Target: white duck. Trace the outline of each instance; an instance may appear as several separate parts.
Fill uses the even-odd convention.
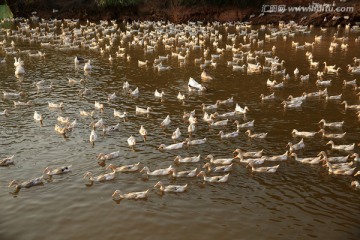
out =
[[[84,71],[90,71],[92,69],[91,60],[89,60],[85,63],[84,67]]]
[[[59,168],[53,169],[49,168],[51,167],[46,167],[43,172],[48,175],[50,176],[55,175],[59,175],[67,173],[71,171],[71,169],[72,165],[67,165],[69,166],[63,166]]]
[[[12,187],[15,186],[16,190],[20,190],[22,188],[30,188],[30,187],[43,184],[43,178],[42,176],[37,178],[32,179],[22,182],[21,183],[16,180],[11,181],[8,186],[8,187]]]
[[[290,142],[286,145],[289,146],[289,150],[291,154],[294,150],[295,151],[305,148],[304,139],[302,138],[299,142],[294,144]]]
[[[263,149],[259,151],[248,151],[246,152],[238,148],[236,149],[235,149],[233,153],[238,153],[238,156],[242,158],[258,158],[262,157],[263,151]]]
[[[235,158],[226,158],[214,159],[213,155],[209,154],[211,155],[209,155],[204,159],[208,159],[210,162],[211,163],[215,165],[228,165],[232,163],[234,159]]]
[[[198,178],[200,176],[202,176],[204,181],[208,182],[219,183],[227,182],[229,177],[230,172],[225,175],[215,176],[207,177],[205,173],[206,172],[201,171],[197,174]]]
[[[184,101],[185,99],[185,95],[180,93],[180,91],[177,96],[177,99],[181,101]]]
[[[266,157],[266,161],[286,161],[288,158],[288,153],[290,152],[286,151],[285,153],[280,155],[268,156]]]
[[[95,143],[95,142],[97,139],[97,135],[94,129],[91,131],[91,133],[89,139],[89,140],[92,145],[93,147]]]
[[[159,147],[160,150],[174,150],[178,149],[183,148],[186,143],[185,141],[183,142],[178,143],[174,144],[168,145],[167,146],[163,144],[162,143]]]
[[[254,127],[254,124],[255,120],[250,121],[240,124],[238,120],[236,120],[233,122],[237,125],[237,129],[250,128]]]
[[[197,172],[197,168],[196,168],[192,170],[180,171],[175,170],[177,169],[172,169],[171,172],[171,176],[176,178],[187,177],[195,177]]]
[[[354,180],[354,181],[351,182],[351,187],[353,187],[357,189],[360,189],[360,185],[359,181]]]
[[[292,134],[294,137],[298,137],[309,138],[316,136],[314,135],[321,133],[319,132],[311,132],[299,131],[295,129],[292,130]]]
[[[160,92],[162,93],[158,92],[157,88],[154,93],[155,98],[163,98],[165,94],[164,91]]]
[[[289,155],[295,158],[295,161],[306,164],[319,164],[321,161],[321,156],[313,157],[302,158],[298,158],[297,154],[294,152]]]
[[[155,176],[161,176],[168,175],[170,174],[172,169],[174,168],[171,165],[167,168],[163,169],[159,169],[152,171],[151,172],[147,166],[143,167],[144,168],[140,171],[141,173],[144,172],[148,175]]]
[[[213,122],[215,121],[211,119],[210,124],[210,126],[215,127],[222,126],[226,126],[228,123],[228,119],[222,120],[215,122]]]
[[[224,173],[231,172],[233,168],[233,163],[232,163],[229,165],[217,166],[213,167],[210,165],[212,164],[208,162],[204,164],[202,168],[206,168],[207,172],[211,172]]]
[[[133,138],[132,134],[127,140],[128,145],[134,150],[134,146],[136,145],[136,140],[134,136]]]
[[[9,115],[9,111],[6,109],[4,109],[4,110],[0,112],[0,116],[8,116]]]
[[[196,156],[188,157],[184,157],[184,158],[178,155],[178,156],[175,157],[174,162],[177,163],[196,163],[200,161],[200,155]]]
[[[248,107],[246,105],[243,109],[240,105],[236,104],[235,111],[236,112],[239,114],[245,114],[249,111],[250,111]]]
[[[251,164],[247,165],[250,166],[252,170],[252,172],[259,172],[272,173],[276,173],[278,169],[279,165],[277,165],[269,167],[254,167],[254,165],[249,165]]]
[[[350,156],[353,158],[353,161],[358,162],[360,162],[360,158],[358,153],[354,153]]]
[[[124,120],[125,123],[125,121],[127,116],[127,112],[122,112],[115,109],[114,110],[114,117],[117,117]]]
[[[181,132],[179,128],[177,128],[173,133],[171,138],[172,138],[175,142],[177,138],[178,139],[181,135]]]
[[[331,148],[332,150],[345,151],[353,151],[355,146],[355,143],[347,145],[335,145],[333,141],[331,139],[330,141],[325,144],[327,145],[331,144]]]
[[[129,165],[125,165],[117,167],[115,165],[111,164],[110,163],[106,169],[111,169],[116,172],[134,172],[139,171],[139,167],[140,163],[139,161],[138,163]]]
[[[347,132],[345,132],[341,134],[337,134],[329,133],[331,134],[326,134],[324,129],[320,129],[320,131],[318,132],[322,133],[322,137],[324,138],[333,139],[341,139],[345,137],[346,133]]]
[[[162,182],[160,181],[154,185],[154,188],[159,187],[160,191],[165,192],[171,192],[178,193],[183,192],[187,190],[188,184],[182,185],[170,185],[164,186]]]
[[[41,114],[36,111],[35,110],[34,115],[33,117],[35,121],[39,121],[42,126],[43,122],[43,118]]]
[[[100,182],[112,180],[116,177],[115,176],[116,172],[114,171],[110,173],[104,174],[99,175],[94,177],[92,172],[89,171],[85,173],[83,177],[84,179],[87,178],[91,181],[94,182]]]
[[[150,108],[152,107],[147,107],[146,109],[138,107],[137,105],[135,109],[136,113],[143,114],[149,114],[152,109]]]
[[[345,111],[347,109],[351,109],[360,110],[360,105],[348,105],[347,101],[344,101],[340,104],[344,104],[345,108]]]
[[[268,133],[256,133],[256,134],[254,133],[253,135],[250,129],[249,129],[244,133],[247,134],[252,140],[253,138],[262,139],[266,138]]]
[[[129,94],[134,97],[138,97],[139,95],[139,88],[137,87],[133,90],[130,89],[129,92]]]
[[[171,120],[169,115],[167,115],[167,117],[161,122],[160,126],[163,127],[167,127],[169,124],[170,126]]]
[[[113,194],[112,195],[112,199],[116,201],[119,201],[123,199],[132,199],[136,200],[141,199],[146,199],[149,191],[149,189],[145,191],[137,192],[123,193],[119,190],[115,190]]]
[[[14,159],[13,161],[14,155],[12,155],[12,156],[4,158],[5,159],[0,160],[0,164],[1,168],[3,166],[7,166],[13,164],[14,164]]]
[[[95,109],[97,109],[101,111],[104,111],[104,105],[97,101],[95,101],[94,104]]]
[[[326,122],[325,119],[321,119],[319,122],[320,125],[321,123],[323,128],[327,127],[333,129],[335,129],[342,128],[342,127],[344,123],[344,121],[338,122]]]
[[[331,163],[344,163],[348,161],[349,157],[348,155],[346,156],[340,156],[332,157],[328,157],[325,151],[321,151],[317,156],[321,156],[323,160],[324,160]]]
[[[207,138],[199,139],[190,140],[189,138],[186,138],[185,143],[186,141],[187,145],[196,145],[205,144],[207,140]]]
[[[219,131],[219,132],[218,136],[219,135],[221,139],[230,138],[238,137],[239,135],[239,129],[236,131],[225,134],[224,133],[223,131]]]
[[[147,136],[147,131],[143,126],[142,124],[139,130],[140,135],[143,137],[145,143]]]
[[[116,152],[107,153],[109,154],[100,153],[98,154],[97,159],[102,161],[106,160],[110,160],[116,158],[120,156],[120,151],[114,151]]]

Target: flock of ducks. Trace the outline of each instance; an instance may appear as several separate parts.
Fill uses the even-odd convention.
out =
[[[309,34],[312,28],[291,22],[287,24],[280,22],[278,27],[270,26],[261,26],[255,31],[249,23],[216,23],[205,25],[200,22],[190,22],[186,24],[176,24],[161,22],[143,22],[123,23],[123,28],[115,21],[101,21],[97,24],[89,22],[82,24],[75,20],[40,20],[35,18],[31,19],[38,21],[35,27],[29,24],[29,20],[19,19],[15,21],[16,29],[0,29],[0,46],[6,57],[0,61],[5,64],[9,58],[14,57],[15,76],[22,77],[26,72],[23,54],[28,58],[47,58],[47,53],[22,50],[16,46],[16,41],[30,42],[46,49],[53,48],[59,51],[78,50],[86,50],[98,52],[111,63],[118,58],[128,61],[136,61],[139,69],[152,67],[157,71],[169,71],[174,68],[168,64],[170,59],[176,59],[181,68],[192,62],[190,55],[200,51],[201,58],[194,58],[194,64],[199,67],[199,77],[203,82],[189,76],[188,85],[184,91],[207,93],[206,82],[215,79],[207,70],[217,68],[226,52],[233,56],[226,64],[232,71],[242,71],[248,74],[258,74],[269,73],[282,81],[268,79],[266,84],[273,93],[260,95],[261,102],[271,101],[277,98],[275,90],[284,88],[290,79],[309,82],[309,74],[303,76],[297,67],[292,74],[286,70],[286,62],[275,55],[277,47],[273,46],[269,51],[264,51],[264,44],[281,39],[294,39],[296,34]],[[151,170],[146,166],[140,167],[141,163],[118,166],[110,164],[105,168],[111,172],[95,175],[90,171],[84,172],[84,178],[92,182],[102,182],[115,179],[118,174],[125,172],[142,173],[148,176],[170,176],[174,178],[193,178],[200,177],[204,182],[223,183],[228,181],[235,162],[245,164],[252,172],[275,173],[280,168],[281,162],[291,159],[304,164],[323,164],[330,174],[360,176],[354,164],[360,160],[358,154],[354,152],[356,144],[336,145],[334,141],[345,138],[346,133],[329,133],[328,130],[341,130],[345,121],[329,122],[322,118],[319,122],[320,130],[311,132],[294,129],[289,135],[303,139],[296,143],[291,142],[287,144],[288,150],[283,154],[268,156],[263,154],[263,149],[249,151],[239,148],[232,152],[236,155],[226,158],[217,158],[210,154],[205,157],[205,163],[199,172],[198,165],[201,161],[201,155],[189,156],[176,156],[174,160],[176,168],[171,165],[167,168]],[[269,133],[265,132],[254,132],[255,120],[240,122],[252,110],[247,106],[240,106],[231,95],[228,99],[218,100],[213,104],[200,104],[201,118],[197,111],[185,112],[182,117],[188,125],[185,140],[180,140],[184,134],[178,126],[171,136],[172,144],[160,144],[159,151],[172,151],[194,145],[207,144],[208,138],[193,139],[200,121],[217,130],[220,139],[236,139],[242,132],[250,139],[266,139]],[[309,68],[318,70],[316,85],[322,87],[330,86],[333,80],[323,80],[333,74],[339,74],[341,68],[325,63],[321,68],[312,51],[313,46],[321,43],[322,36],[315,36],[314,42],[301,44],[292,40],[292,45],[300,54],[304,53],[309,61]],[[310,98],[323,98],[327,101],[336,101],[344,105],[345,110],[356,110],[360,120],[360,105],[349,105],[340,95],[330,96],[326,88],[294,97],[290,95],[282,104],[285,109],[299,108]],[[298,157],[298,152],[307,147],[306,139],[313,138],[319,136],[328,140],[327,144],[334,150],[351,154],[338,157],[327,156],[325,149],[316,156],[302,158]],[[72,166],[68,165],[54,169],[46,168],[43,172],[43,176],[25,181],[11,181],[9,185],[17,190],[43,184],[43,178],[69,173]],[[98,140],[99,130],[103,135],[119,130],[119,124],[108,126],[102,118],[90,123],[89,141],[93,147]],[[55,121],[54,131],[66,137],[78,124],[77,120],[71,121],[69,117],[59,116]],[[113,200],[147,198],[150,188],[143,191],[127,193],[117,190],[112,195]],[[188,189],[188,184],[180,185],[165,185],[161,180],[152,187],[162,192],[182,193]],[[138,132],[130,136],[127,140],[129,147],[134,150],[137,144],[137,136],[141,136],[143,142],[148,141],[148,132],[145,125],[141,125]],[[80,56],[74,56],[74,65],[90,75],[95,62]],[[94,119],[98,113],[103,113],[107,104],[95,100],[92,111],[79,110],[80,117],[90,117]],[[14,99],[14,106],[33,106],[31,101],[26,102],[18,101],[25,93],[13,91],[9,92],[3,91],[3,98]],[[328,51],[335,51],[338,47],[347,50],[349,38],[335,35]],[[123,82],[124,94],[137,98],[140,94],[140,87],[133,86],[128,82]],[[69,84],[80,84],[79,95],[83,96],[91,94],[92,90],[85,87],[86,79],[77,80],[69,78]],[[97,159],[104,164],[111,159],[121,157],[121,152],[99,153]],[[355,57],[353,63],[348,64],[346,71],[350,74],[360,73],[359,59]],[[133,106],[135,114],[152,114],[153,110],[151,106]],[[39,90],[51,91],[54,86],[43,80],[33,84]],[[113,109],[113,117],[126,122],[129,113]],[[145,58],[134,60],[130,50],[135,48],[143,49]],[[173,116],[167,115],[160,123],[159,128],[171,128]],[[156,89],[153,98],[164,102],[168,93]],[[48,108],[61,109],[65,108],[66,102],[48,102]],[[0,160],[0,166],[8,166],[14,164],[14,155]],[[359,95],[356,79],[343,82],[344,87],[350,86],[355,89],[355,94]],[[43,125],[44,119],[40,111],[34,111],[33,120]],[[169,53],[165,56],[158,55],[152,63],[149,58],[157,53],[161,46]],[[346,25],[345,32],[360,32],[359,26]],[[195,164],[194,169],[183,171],[179,169],[182,164]],[[188,96],[180,91],[176,97],[179,102],[185,102]],[[108,102],[114,101],[117,97],[116,92],[108,94]],[[11,110],[5,108],[0,114],[6,117],[11,114]],[[232,123],[237,129],[231,132],[224,132]],[[229,112],[220,113],[222,106],[233,109]],[[350,185],[360,189],[358,181],[354,180]],[[221,34],[217,28],[224,27],[225,33]],[[231,34],[229,28],[234,28],[235,32]],[[359,43],[360,37],[356,37],[355,42]],[[250,50],[254,48],[261,50]]]

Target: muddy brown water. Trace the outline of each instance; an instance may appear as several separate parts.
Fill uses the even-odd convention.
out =
[[[360,143],[360,126],[354,110],[347,110],[338,102],[328,102],[323,98],[307,99],[301,108],[284,110],[281,102],[290,95],[299,96],[304,92],[313,92],[324,88],[315,86],[317,69],[310,69],[304,50],[295,50],[290,41],[313,42],[315,35],[323,35],[323,40],[314,44],[312,51],[315,61],[320,61],[320,70],[324,62],[341,67],[339,74],[326,74],[324,80],[333,80],[328,89],[329,95],[343,94],[342,98],[352,104],[360,104],[355,90],[342,84],[343,80],[352,80],[359,77],[344,70],[347,64],[353,64],[353,57],[359,57],[359,44],[355,42],[358,33],[332,28],[323,33],[316,27],[308,34],[296,33],[294,38],[265,41],[263,48],[266,52],[276,45],[275,55],[285,62],[284,67],[291,76],[282,90],[271,90],[266,85],[266,79],[282,79],[267,72],[255,74],[232,70],[226,63],[233,56],[227,50],[219,60],[216,68],[208,67],[208,72],[215,79],[203,82],[208,90],[200,94],[188,92],[187,83],[190,76],[200,82],[200,66],[193,61],[203,55],[201,50],[192,50],[185,66],[180,66],[176,58],[169,57],[164,63],[173,69],[159,73],[150,65],[145,68],[138,68],[137,60],[152,60],[160,55],[172,54],[161,45],[151,54],[145,54],[142,47],[126,47],[127,54],[131,56],[130,62],[114,56],[120,39],[116,39],[110,52],[115,59],[110,64],[108,59],[109,53],[102,54],[88,49],[60,50],[53,47],[43,47],[5,34],[6,29],[14,29],[18,24],[1,24],[0,41],[6,39],[6,48],[13,39],[17,49],[46,52],[46,58],[29,57],[26,53],[16,53],[24,61],[25,75],[21,77],[14,76],[13,56],[0,51],[0,57],[7,60],[0,65],[0,91],[22,91],[27,93],[19,99],[0,97],[0,110],[9,109],[9,116],[0,116],[0,157],[14,155],[15,165],[0,168],[1,198],[0,239],[160,239],[286,239],[295,236],[300,239],[357,239],[360,234],[359,192],[349,186],[356,177],[332,175],[322,165],[309,165],[295,162],[293,158],[281,163],[276,174],[253,173],[237,160],[227,183],[204,183],[199,177],[190,179],[151,176],[147,178],[141,173],[120,173],[111,181],[91,184],[83,179],[84,172],[91,171],[96,175],[106,173],[105,167],[98,165],[96,154],[120,151],[120,157],[107,161],[116,165],[140,163],[141,168],[146,165],[152,170],[173,166],[180,170],[201,168],[208,154],[225,158],[232,157],[236,148],[252,151],[264,149],[264,155],[272,156],[285,153],[287,142],[299,142],[290,134],[293,129],[304,131],[319,131],[319,119],[345,122],[342,131],[347,133],[343,140],[334,140],[336,144]],[[222,141],[218,135],[220,129],[226,133],[236,131],[235,118],[244,123],[243,116],[237,115],[226,127],[212,128],[202,120],[201,103],[210,104],[234,96],[234,102],[251,109],[246,115],[246,120],[255,120],[254,133],[269,132],[265,140],[248,139],[243,129],[238,138]],[[186,139],[188,123],[183,122],[183,112],[195,110],[199,122],[192,139],[208,138],[206,144],[170,151],[159,152],[158,147],[161,143],[172,144],[171,134],[178,126],[182,133],[181,139]],[[13,179],[26,180],[40,176],[45,167],[58,167],[72,164],[72,172],[45,180],[43,185],[14,192],[6,186]],[[93,148],[89,142],[91,119],[79,116],[79,110],[94,111],[94,100],[105,104],[104,112],[96,111],[94,121],[103,118],[106,125],[120,124],[119,130],[104,136],[97,130],[99,137]],[[349,154],[331,151],[326,139],[318,136],[305,140],[306,148],[298,153],[299,157],[315,156],[324,149],[331,157]],[[65,138],[55,132],[54,127],[58,116],[68,116],[71,120],[78,119],[78,126]],[[147,200],[123,200],[119,203],[112,200],[111,195],[117,189],[127,192],[150,190]],[[167,184],[189,184],[186,193],[162,194],[152,187],[160,180]],[[330,43],[335,32],[348,38],[348,51],[337,49],[329,53]],[[201,154],[201,163],[176,165],[173,161],[176,155],[192,156]],[[82,64],[75,68],[74,56],[82,56],[92,60],[93,69],[85,76]],[[121,87],[126,80],[132,89],[139,86],[140,96],[132,99]],[[54,83],[51,91],[37,90],[33,84],[41,80]],[[127,111],[129,115],[126,122],[113,118],[113,109]],[[310,74],[309,82],[302,83],[292,74],[296,66],[303,75]],[[135,106],[153,108],[150,115],[135,115]],[[275,92],[276,100],[261,102],[259,95]],[[141,124],[148,130],[147,143],[143,142],[138,132]],[[48,109],[48,102],[65,102],[62,110]],[[129,147],[126,140],[131,134],[138,140],[133,152]],[[33,120],[34,110],[42,113],[44,120],[43,126]],[[14,107],[13,100],[34,102],[30,107]],[[85,86],[92,89],[92,94],[81,97],[77,92]],[[163,103],[154,97],[155,89],[166,92]],[[235,105],[219,106],[218,113],[234,111]],[[86,83],[69,85],[67,78],[86,79]],[[160,123],[169,114],[172,121],[169,127],[161,128]],[[175,98],[179,91],[187,96],[184,105]],[[118,98],[107,103],[107,95],[115,92]],[[224,35],[225,27],[221,25],[216,27]],[[231,44],[224,39],[218,47]],[[215,53],[213,46],[207,41],[211,53]],[[264,32],[259,32],[259,40],[264,39]],[[235,27],[229,27],[229,33],[235,33]],[[256,44],[251,50],[261,50]],[[235,44],[244,43],[239,38]],[[353,151],[359,153],[359,147]]]

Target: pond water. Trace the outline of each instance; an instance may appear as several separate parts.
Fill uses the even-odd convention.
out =
[[[343,99],[351,105],[359,105],[358,91],[352,86],[343,86],[343,80],[350,81],[360,76],[347,71],[347,64],[354,65],[353,57],[360,57],[358,36],[359,32],[343,28],[302,28],[296,25],[286,28],[275,26],[252,26],[242,23],[205,25],[201,23],[186,25],[138,23],[131,25],[120,23],[115,27],[113,23],[92,25],[81,24],[83,33],[74,38],[80,30],[80,23],[65,21],[43,23],[21,20],[12,23],[3,22],[0,29],[0,58],[6,61],[0,64],[0,90],[7,92],[24,92],[20,97],[0,96],[0,111],[9,110],[8,116],[0,116],[0,159],[14,155],[14,165],[0,168],[1,202],[0,239],[160,239],[287,239],[295,234],[300,239],[357,239],[360,234],[359,191],[349,185],[357,177],[329,174],[328,169],[320,164],[302,164],[289,157],[287,161],[264,163],[264,166],[280,165],[276,173],[253,172],[236,158],[227,183],[204,183],[202,177],[186,178],[174,178],[167,176],[147,176],[143,173],[117,173],[113,180],[91,183],[82,176],[90,170],[95,176],[109,172],[106,167],[111,163],[117,166],[140,162],[140,169],[147,165],[151,170],[166,168],[171,165],[179,171],[197,168],[199,173],[209,154],[217,158],[231,158],[236,147],[250,152],[263,149],[263,155],[272,156],[286,153],[288,142],[297,143],[302,137],[292,137],[292,130],[307,131],[319,131],[321,118],[329,122],[345,121],[342,129],[334,130],[326,128],[326,134],[347,132],[343,139],[334,139],[335,145],[356,143],[355,150],[348,152],[332,151],[327,139],[318,134],[312,138],[304,138],[305,148],[296,152],[299,157],[315,157],[322,150],[330,156],[342,156],[359,153],[360,127],[356,111],[344,108]],[[226,63],[235,57],[231,50],[224,50],[219,59],[214,60],[218,65],[205,67],[212,80],[201,81],[200,63],[194,63],[195,58],[204,57],[203,51],[209,47],[210,54],[216,54],[215,41],[220,49],[232,44],[244,52],[277,49],[266,57],[277,57],[285,62],[279,69],[285,69],[290,77],[279,90],[267,87],[267,78],[281,83],[283,76],[266,72],[265,56],[257,53],[257,60],[248,59],[249,64],[259,61],[265,67],[262,72],[236,71]],[[315,84],[318,72],[324,69],[324,62],[341,68],[338,73],[325,73],[323,80],[333,80],[327,88],[329,96],[342,94],[341,101],[327,101],[325,97],[307,98],[299,108],[285,110],[281,102],[291,95],[295,97],[326,88]],[[230,118],[227,126],[213,127],[203,121],[202,103],[208,105],[232,97],[234,104],[220,105],[216,111],[220,114],[234,111],[236,102],[242,107],[247,106],[250,110],[245,116],[240,114]],[[196,110],[197,124],[191,139],[208,138],[205,144],[188,146],[177,150],[158,150],[160,144],[168,145],[174,143],[171,137],[177,126],[182,131],[180,142],[188,137],[188,122],[183,120],[183,113]],[[25,181],[42,175],[46,167],[55,168],[72,164],[71,172],[44,179],[42,185],[15,191],[7,186],[11,180]],[[265,139],[250,139],[242,128],[238,137],[220,140],[219,131],[226,133],[236,131],[235,119],[242,123],[255,119],[253,133],[269,133]],[[119,123],[119,130],[102,135],[102,129],[96,129],[98,138],[93,147],[89,140],[92,123],[102,118],[107,127]],[[125,193],[150,189],[146,200],[123,200],[118,202],[111,199],[116,188]],[[58,116],[69,117],[70,121],[77,119],[78,125],[64,137],[53,130]],[[185,193],[162,193],[152,187],[160,180],[165,184],[189,184]],[[185,157],[201,154],[200,163],[174,164],[174,158],[178,155]],[[170,66],[171,70],[159,71],[152,66],[155,58],[169,54],[168,59],[163,61],[163,65]],[[99,165],[97,158],[98,153],[109,153],[119,151],[120,156]],[[207,88],[202,92],[189,92],[188,83],[190,76]],[[14,76],[14,56],[24,61],[25,75]],[[74,64],[75,55],[91,60],[92,71],[83,71],[84,63]],[[320,34],[323,38],[305,49],[293,47],[291,42],[310,43]],[[122,87],[127,80],[131,89],[139,88],[139,97],[131,97]],[[126,122],[113,116],[114,109],[128,112]],[[312,52],[314,61],[319,61],[319,68],[311,68],[306,51]],[[135,106],[152,109],[149,115],[135,114]],[[51,90],[37,90],[35,82],[45,80],[44,86],[53,85]],[[329,52],[335,33],[338,38],[345,37],[345,41],[335,40],[340,46]],[[205,43],[200,48],[187,46],[191,39],[195,42],[198,38]],[[143,141],[139,131],[141,124],[148,130],[147,142]],[[304,82],[292,72],[297,68],[302,76],[310,74],[309,80]],[[80,110],[95,111],[94,118],[80,116]],[[260,94],[268,95],[275,92],[275,100],[261,101]],[[63,103],[63,109],[50,109],[47,102]],[[127,140],[133,134],[137,142],[133,150],[129,147]],[[43,125],[33,119],[34,110],[42,114]],[[154,97],[155,89],[166,92],[162,101]],[[187,48],[189,53],[183,64],[171,52],[184,56]],[[172,123],[165,128],[159,126],[168,114]],[[95,110],[94,101],[104,103],[104,111]],[[14,106],[13,101],[32,102],[29,106]],[[119,47],[125,48],[125,57],[116,57]],[[85,87],[93,91],[80,97],[79,91]],[[138,67],[138,60],[149,61],[146,67]],[[176,98],[179,92],[186,95],[183,103]],[[38,51],[45,53],[45,57],[30,56]],[[68,78],[84,81],[69,85]],[[115,92],[117,97],[108,102],[108,95]],[[100,46],[105,52],[94,50],[92,46]],[[156,46],[153,51],[143,52],[151,46]],[[208,176],[223,175],[209,172]],[[360,163],[354,163],[357,172]],[[274,32],[270,39],[265,36]]]

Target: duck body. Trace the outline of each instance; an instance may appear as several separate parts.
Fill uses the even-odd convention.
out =
[[[200,161],[200,155],[196,156],[188,157],[184,157],[184,158],[178,155],[178,156],[175,157],[174,162],[179,163],[195,163]]]
[[[173,132],[172,137],[172,139],[175,140],[179,138],[181,136],[181,132],[179,128],[178,128]]]
[[[196,168],[192,170],[180,171],[178,171],[174,169],[171,170],[171,176],[176,178],[183,177],[195,177],[197,172],[197,168]]]
[[[99,154],[97,157],[98,160],[103,160],[101,161],[113,159],[119,157],[120,155],[120,151],[115,151],[117,152],[112,152],[108,154],[100,153]]]
[[[315,157],[299,158],[298,157],[296,153],[291,153],[290,157],[291,156],[293,156],[295,159],[295,161],[306,164],[319,164],[321,161],[321,156]]]
[[[149,114],[151,109],[151,107],[147,107],[146,109],[138,107],[137,105],[136,107],[136,113],[145,114]]]
[[[331,145],[331,149],[333,150],[344,151],[353,151],[355,146],[355,143],[347,145],[335,145],[333,141],[331,140],[327,143],[325,144],[328,145],[330,144]]]
[[[284,154],[280,155],[268,156],[266,157],[266,161],[286,161],[288,158],[288,152],[287,150]]]
[[[52,169],[48,167],[47,166],[44,170],[44,173],[50,176],[57,175],[59,175],[67,173],[71,171],[71,169],[72,165],[66,165],[68,166],[63,166],[59,168]]]
[[[214,159],[213,155],[209,154],[211,155],[209,155],[204,159],[208,159],[212,164],[217,165],[228,165],[232,163],[233,159],[234,158],[226,158]]]
[[[39,177],[29,180],[19,183],[17,182],[19,181],[14,180],[10,182],[9,187],[15,186],[15,188],[19,190],[19,189],[24,188],[30,188],[30,187],[43,184],[43,176]]]
[[[241,150],[241,149],[237,148],[239,149],[235,149],[233,153],[238,153],[238,158],[242,159],[243,158],[258,158],[262,157],[263,151],[263,149],[259,151],[250,151],[246,152]]]
[[[317,155],[320,156],[326,161],[330,163],[344,163],[348,161],[349,157],[348,155],[346,156],[340,156],[332,157],[328,157],[325,151],[322,151]]]
[[[138,192],[123,193],[119,190],[114,190],[116,191],[112,194],[112,198],[117,201],[124,199],[132,199],[136,200],[141,199],[146,199],[148,194],[149,190]]]
[[[254,167],[254,165],[251,165],[252,172],[257,172],[272,173],[276,173],[278,169],[279,165],[277,165],[269,167]]]
[[[209,163],[205,163],[202,168],[206,168],[208,172],[225,173],[232,171],[233,167],[233,163],[229,164],[230,165],[216,166],[212,167],[210,163],[208,162]]]
[[[188,137],[186,140],[187,145],[196,145],[205,144],[207,140],[207,138],[199,139],[190,140]]]
[[[115,178],[115,174],[116,172],[114,171],[110,173],[104,174],[99,175],[94,177],[92,173],[92,172],[89,171],[85,173],[83,179],[87,178],[91,181],[100,182],[112,180]]]
[[[309,138],[313,137],[320,132],[311,132],[299,131],[295,129],[293,129],[292,134],[294,136],[298,137]]]
[[[218,183],[222,183],[227,182],[229,177],[230,173],[228,173],[225,175],[215,176],[207,177],[205,173],[206,172],[201,171],[196,175],[198,176],[202,176],[204,181],[207,182]]]
[[[305,148],[305,146],[303,138],[299,141],[300,142],[294,144],[290,142],[286,145],[290,147],[289,152],[290,150],[290,153],[294,151],[295,151]]]
[[[171,122],[170,116],[168,114],[167,116],[161,123],[161,127],[165,127],[169,125]]]
[[[223,120],[215,122],[212,120],[211,121],[210,126],[215,127],[222,126],[226,126],[228,123],[228,119],[224,120]]]
[[[219,133],[220,138],[223,139],[230,138],[234,138],[239,136],[239,130],[225,134],[223,133],[225,132],[221,131]]]
[[[238,120],[234,120],[236,121],[234,122],[237,126],[237,129],[250,128],[254,127],[254,122],[255,120],[250,121],[240,124]]]
[[[160,150],[174,150],[179,149],[184,147],[184,144],[186,144],[185,140],[184,142],[177,143],[169,145],[165,146],[167,145],[161,144],[159,147]]]
[[[164,169],[159,169],[152,171],[149,170],[149,168],[145,166],[140,172],[144,172],[148,175],[155,176],[160,176],[169,175],[171,172],[173,168],[171,165],[168,168]]]
[[[116,172],[134,172],[139,171],[139,167],[140,163],[139,161],[138,163],[134,164],[119,166],[120,167],[116,167],[112,164],[108,164],[110,165],[106,168],[109,169],[109,168]]]
[[[342,128],[344,123],[344,121],[338,122],[326,122],[325,119],[321,119],[319,122],[320,125],[321,123],[323,128],[329,127],[327,128],[335,129]]]
[[[163,192],[170,192],[179,193],[183,192],[187,190],[188,184],[182,185],[170,185],[164,186],[162,182],[160,181],[154,185],[154,188],[159,187],[159,189]]]
[[[14,164],[14,159],[13,161],[14,155],[12,155],[12,156],[4,158],[5,159],[0,160],[0,167],[7,166]]]
[[[251,130],[248,129],[245,133],[245,134],[249,135],[247,136],[253,139],[254,138],[260,139],[263,139],[267,137],[267,133],[259,133],[253,134],[252,135]]]

